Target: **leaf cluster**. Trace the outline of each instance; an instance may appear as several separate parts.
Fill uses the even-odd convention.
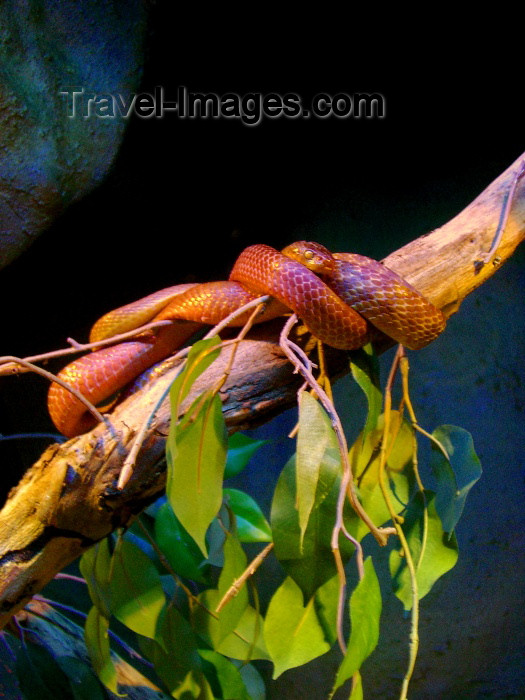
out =
[[[85,636],[93,668],[102,684],[114,694],[120,693],[109,628],[115,621],[135,635],[137,651],[151,667],[150,676],[165,697],[261,699],[266,696],[261,670],[271,662],[273,679],[324,654],[339,642],[343,655],[333,683],[333,694],[348,681],[351,699],[363,697],[362,666],[380,641],[382,595],[374,561],[374,539],[368,538],[373,554],[363,559],[361,546],[370,531],[345,498],[334,554],[335,515],[341,498],[342,470],[341,452],[330,418],[317,399],[305,390],[300,394],[297,453],[285,464],[277,481],[268,520],[252,495],[224,485],[224,480],[239,474],[262,444],[242,435],[227,436],[218,393],[214,387],[195,400],[179,421],[180,407],[193,383],[221,351],[217,337],[195,343],[183,371],[171,387],[172,422],[167,444],[168,474],[166,496],[148,509],[138,522],[124,534],[104,540],[85,554],[80,562],[93,605],[86,619]],[[405,418],[403,409],[383,414],[376,359],[368,348],[352,359],[351,370],[369,405],[364,427],[348,454],[354,486],[364,510],[377,526],[393,524],[399,532],[388,557],[392,590],[407,611],[411,611],[458,559],[458,546],[454,532],[469,491],[482,472],[468,432],[454,426],[442,425],[433,432],[431,465],[437,486],[436,491],[421,488],[417,465],[417,425]],[[265,611],[261,611],[253,574],[272,548],[284,574]],[[257,562],[248,563],[245,544],[266,546]],[[357,568],[353,590],[347,591],[344,569]]]

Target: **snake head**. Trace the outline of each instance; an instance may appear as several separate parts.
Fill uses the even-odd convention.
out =
[[[282,250],[282,254],[300,263],[316,274],[321,275],[331,275],[335,264],[335,261],[330,251],[320,244],[315,242],[299,241],[289,245]]]

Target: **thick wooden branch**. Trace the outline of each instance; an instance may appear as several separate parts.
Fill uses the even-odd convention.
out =
[[[135,434],[173,379],[178,368],[173,367],[157,380],[121,404],[110,417],[112,427],[102,424],[89,433],[62,444],[49,447],[12,492],[0,514],[0,627],[59,571],[87,548],[119,526],[124,526],[163,490],[165,479],[163,460],[165,440],[169,424],[169,407],[166,401],[157,414],[138,458],[133,477],[121,492],[116,489],[117,479]],[[525,183],[521,180],[516,192],[510,217],[500,246],[493,261],[479,269],[475,263],[490,248],[505,195],[521,163],[521,157],[461,213],[443,227],[421,237],[388,256],[385,263],[403,276],[444,311],[447,317],[457,311],[463,299],[497,270],[525,237]],[[277,321],[255,330],[251,337],[240,344],[230,374],[221,394],[226,420],[230,430],[253,427],[294,404],[300,379],[293,372],[276,343],[281,322]],[[223,375],[230,350],[225,350],[194,387],[191,399]],[[332,352],[330,358],[334,372],[340,371],[346,363],[344,353]]]

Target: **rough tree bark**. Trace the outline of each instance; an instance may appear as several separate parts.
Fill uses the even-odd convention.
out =
[[[158,399],[173,380],[178,367],[173,367],[157,380],[118,406],[110,417],[111,425],[101,424],[90,432],[60,445],[51,445],[11,492],[0,514],[0,627],[59,571],[90,546],[120,526],[124,526],[164,489],[165,472],[162,460],[169,423],[169,405],[165,402],[154,419],[138,458],[132,478],[121,492],[116,489],[118,475],[134,437]],[[503,238],[492,261],[480,268],[476,262],[491,246],[505,196],[522,162],[521,157],[499,177],[462,212],[444,226],[415,240],[387,257],[384,262],[408,280],[449,316],[458,310],[463,299],[493,274],[512,253],[525,236],[525,181],[519,182]],[[227,425],[231,431],[253,427],[294,404],[299,381],[280,351],[277,340],[280,322],[257,328],[251,337],[240,344],[230,374],[221,394]],[[188,401],[223,375],[229,352],[225,351],[196,384]],[[333,352],[331,358],[335,373],[345,365],[345,353]]]

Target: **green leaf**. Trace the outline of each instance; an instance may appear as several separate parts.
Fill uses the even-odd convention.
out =
[[[282,471],[277,483],[271,509],[271,523],[276,556],[286,571],[302,589],[306,599],[310,599],[317,589],[337,573],[331,546],[331,541],[340,483],[340,464],[327,450],[322,460],[317,493],[324,496],[314,508],[303,538],[301,536],[298,513],[295,506],[296,498],[295,458],[292,457]],[[340,550],[343,561],[347,561],[354,551],[353,545],[345,538],[340,540]],[[345,524],[349,527],[354,516],[349,504],[345,508]]]
[[[267,648],[274,666],[274,679],[290,668],[302,665],[327,652],[330,648],[316,614],[313,597],[304,605],[303,594],[301,590],[291,577],[287,577],[272,597],[268,609],[264,625],[264,636]]]
[[[251,700],[266,700],[266,690],[264,681],[257,669],[250,663],[240,664],[239,670],[242,678]],[[233,662],[238,666],[240,662]]]
[[[364,575],[352,593],[350,599],[350,610],[351,632],[346,653],[337,673],[334,692],[359,669],[366,658],[370,655],[377,645],[379,638],[379,629],[382,606],[381,594],[378,580],[374,568],[371,557],[367,557],[364,563]]]
[[[191,389],[195,381],[213,362],[220,354],[221,350],[220,345],[221,341],[218,335],[210,338],[201,340],[193,344],[188,354],[183,370],[174,381],[170,390],[170,399],[172,411],[172,418],[167,448],[169,449],[169,445],[170,439],[177,430],[177,423],[180,412],[180,407],[182,402],[186,397]]]
[[[335,478],[335,474],[333,470],[327,472],[332,480],[330,484],[325,478],[323,492],[318,494],[317,489],[320,478],[323,460],[331,458],[334,462],[340,462],[337,439],[329,418],[319,402],[307,392],[302,392],[299,401],[299,423],[297,441],[296,468],[296,488],[297,506],[302,544],[307,525],[314,506],[319,504],[326,496]]]
[[[174,513],[169,503],[165,502],[159,507],[155,520],[155,539],[173,570],[180,576],[204,583],[208,581],[207,571],[209,567],[196,543],[184,529]]]
[[[215,700],[214,694],[206,677],[201,671],[190,671],[184,680],[175,691],[173,691],[172,696],[177,700]]]
[[[165,602],[160,576],[151,559],[130,539],[120,539],[112,556],[110,553],[108,537],[84,553],[80,563],[80,570],[87,582],[91,599],[103,617],[108,618],[112,614],[133,631],[148,637],[155,637],[155,626],[157,618]]]
[[[110,597],[109,585],[111,562],[111,555],[108,538],[105,538],[89,549],[81,556],[79,567],[82,575],[86,581],[91,599],[93,603],[98,609],[102,616],[109,618],[111,614],[110,608],[111,604]]]
[[[64,673],[68,677],[71,689],[71,696],[73,700],[104,700],[108,697],[102,686],[90,668],[87,663],[73,656],[57,656],[57,662]]]
[[[21,652],[17,655],[16,666],[16,672],[23,695],[24,700],[39,700],[52,697],[70,697],[70,686],[67,678],[49,651],[39,645],[28,643],[23,646]]]
[[[196,608],[194,616],[195,628],[201,635],[209,641],[214,649],[234,630],[248,605],[248,594],[245,586],[241,587],[237,593],[214,618],[207,611],[214,612],[225,594],[245,570],[247,563],[246,556],[237,538],[228,532],[224,546],[224,565],[219,580],[218,588],[204,591],[198,596],[202,606]]]
[[[314,597],[314,604],[317,617],[323,629],[324,635],[328,642],[333,645],[337,639],[337,613],[340,581],[338,576],[334,576],[316,590]]]
[[[228,440],[228,453],[225,471],[224,478],[230,478],[239,474],[246,466],[255,452],[269,440],[255,440],[239,432],[230,436]]]
[[[363,700],[364,698],[361,675],[358,671],[354,674],[351,694],[348,700]]]
[[[196,542],[205,557],[207,554],[205,536],[209,525],[218,512],[222,502],[222,487],[227,445],[226,430],[219,395],[209,394],[196,400],[176,430],[170,427],[170,445],[167,451],[168,463],[167,496],[177,517],[184,528]]]
[[[384,417],[382,414],[377,421],[377,427],[369,432],[364,439],[362,432],[350,450],[349,458],[362,505],[374,523],[379,526],[391,519],[379,482],[380,450],[384,427]],[[385,466],[385,481],[392,504],[396,513],[403,511],[409,500],[414,480],[412,465],[413,441],[413,429],[398,411],[391,411],[388,441],[391,446],[388,452],[387,462]],[[348,530],[359,541],[369,533],[368,527],[359,518],[354,518]]]
[[[217,651],[226,656],[244,661],[252,659],[269,659],[262,635],[262,617],[248,603],[248,593],[244,585],[217,615],[214,611],[225,594],[245,570],[247,565],[246,556],[239,542],[232,534],[228,532],[224,545],[224,566],[219,579],[218,589],[205,591],[199,595],[200,606],[195,608],[193,620],[196,632],[202,637]]]
[[[269,656],[265,644],[262,632],[263,628],[263,620],[261,615],[251,606],[247,606],[233,631],[223,638],[215,649],[220,653],[228,657],[242,661],[262,659],[269,660]]]
[[[122,535],[122,539],[130,542],[143,552],[158,568],[160,563],[156,552],[150,541],[145,539],[141,531],[141,535],[139,535],[131,529],[127,529]],[[142,517],[142,521],[144,522],[144,517]],[[136,526],[136,520],[133,526]]]
[[[174,605],[170,604],[165,607],[160,616],[157,627],[157,641],[144,638],[140,639],[140,645],[143,652],[154,664],[155,670],[171,693],[178,689],[192,671],[200,669],[201,665],[198,653],[195,635],[190,624],[177,609]]]
[[[364,438],[376,427],[382,406],[382,393],[379,378],[379,362],[372,345],[370,343],[359,350],[352,353],[350,365],[351,372],[354,379],[365,395],[368,405],[367,417],[363,431]]]
[[[131,541],[121,540],[113,555],[110,585],[111,597],[111,613],[130,629],[144,636],[152,638],[156,637],[156,627],[158,617],[165,604],[165,598],[159,573],[149,558],[137,547]]]
[[[424,496],[418,491],[408,506],[402,526],[416,570],[416,576],[419,600],[425,596],[431,589],[435,582],[455,565],[458,557],[458,546],[454,532],[449,538],[443,528],[441,520],[436,512],[435,501],[435,494],[430,491],[425,491]],[[412,606],[412,589],[409,570],[406,564],[406,557],[402,555],[400,551],[394,550],[390,553],[390,571],[394,590],[396,595],[403,603],[406,610],[410,610]],[[425,516],[427,521],[425,534]]]
[[[235,698],[235,700],[251,700],[239,670],[227,659],[223,656],[215,651],[202,649],[198,651],[200,655],[208,664],[208,668],[204,664],[204,672],[210,682],[211,686],[218,685],[218,689],[222,698]]]
[[[206,557],[206,550],[204,537],[207,527],[219,509],[225,458],[221,453],[225,453],[226,434],[222,417],[217,421],[217,403],[219,399],[208,392],[197,398],[180,421],[181,404],[187,396],[195,381],[220,354],[220,337],[200,340],[192,346],[182,372],[173,383],[170,391],[171,413],[172,417],[166,447],[168,471],[167,478],[167,496],[182,525],[195,540]],[[185,508],[185,487],[188,487],[190,506]],[[213,451],[220,458],[218,462],[213,461]],[[216,477],[220,474],[220,487],[217,488]]]
[[[215,517],[207,531],[206,540],[208,547],[208,563],[214,567],[222,568],[224,563],[224,544],[229,530],[233,530],[230,520],[230,515],[227,509],[223,503],[216,518]]]
[[[229,506],[236,516],[237,536],[241,542],[270,542],[272,537],[270,525],[264,516],[259,506],[252,497],[242,491],[236,489],[226,488],[224,492],[225,499]]]
[[[462,428],[450,425],[442,425],[435,429],[432,434],[444,447],[450,459],[447,460],[441,450],[433,443],[430,464],[438,484],[435,502],[436,509],[442,521],[444,530],[448,533],[453,532],[462,514],[467,496],[471,488],[478,480],[482,473],[481,463],[475,452],[471,434]]]
[[[111,659],[108,635],[109,624],[108,619],[101,615],[97,607],[93,606],[87,616],[85,626],[85,640],[88,653],[94,670],[101,682],[112,692],[122,697],[118,692],[117,673],[114,665]]]

